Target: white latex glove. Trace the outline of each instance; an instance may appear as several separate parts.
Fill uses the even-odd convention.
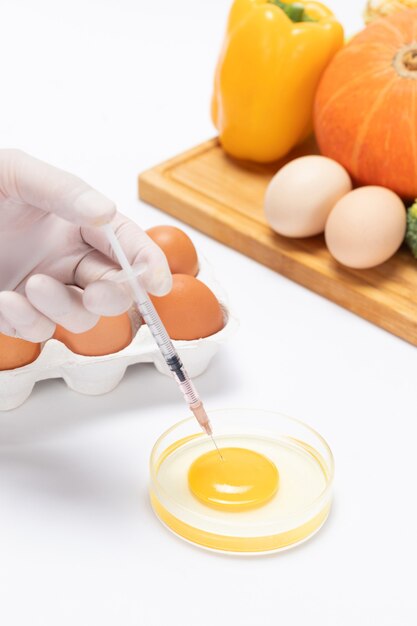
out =
[[[95,325],[100,315],[117,315],[127,310],[131,304],[130,296],[125,287],[108,279],[120,269],[114,260],[107,239],[97,226],[112,222],[122,245],[131,263],[147,263],[147,269],[143,277],[145,288],[154,295],[163,295],[170,291],[172,281],[167,261],[163,253],[137,225],[117,212],[114,204],[77,177],[53,167],[17,150],[0,150],[0,332],[32,341],[40,342],[52,337],[57,323],[76,333],[87,331]],[[84,289],[84,293],[68,285],[75,285]]]

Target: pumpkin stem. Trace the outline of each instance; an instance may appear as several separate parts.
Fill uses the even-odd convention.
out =
[[[403,59],[404,64],[408,70],[413,71],[417,71],[417,50],[409,50],[408,52],[404,54]]]
[[[413,79],[417,79],[417,43],[415,43],[402,47],[395,56],[393,60],[393,65],[398,74],[402,77],[407,78]]]

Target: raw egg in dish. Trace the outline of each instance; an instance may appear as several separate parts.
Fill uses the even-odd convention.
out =
[[[252,450],[241,448],[222,448],[219,453],[216,449],[206,453],[195,460],[191,466],[188,475],[188,481],[191,492],[202,503],[213,508],[225,511],[242,511],[261,507],[269,501],[278,490],[279,476],[276,466],[265,456]]]
[[[85,332],[77,334],[71,332],[61,326],[57,325],[56,330],[53,337],[66,345],[74,353],[86,356],[101,356],[118,352],[130,344],[133,336],[131,322],[127,312],[121,315],[112,317],[101,317],[96,325],[91,329]]]
[[[10,337],[0,333],[0,371],[13,369],[22,367],[36,360],[41,351],[40,343],[32,343],[19,338]]]
[[[224,326],[224,317],[222,309],[215,295],[205,284],[192,276],[181,274],[173,274],[173,286],[170,293],[162,297],[151,296],[152,301],[170,337],[175,340],[194,340],[210,336],[220,331]]]
[[[167,258],[170,269],[172,274],[187,274],[192,276],[196,276],[198,272],[198,259],[195,247],[188,235],[178,228],[171,226],[156,226],[146,231],[149,236],[162,250]]]
[[[244,553],[258,553],[279,550],[303,541],[317,531],[326,520],[330,507],[333,460],[328,446],[320,436],[302,423],[278,414],[250,409],[228,409],[209,413],[222,460],[210,437],[199,432],[194,417],[179,423],[161,436],[155,445],[151,459],[151,500],[155,512],[168,528],[188,541],[210,549]]]

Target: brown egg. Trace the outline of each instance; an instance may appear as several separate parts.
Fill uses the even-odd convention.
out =
[[[168,295],[161,297],[151,296],[154,305],[171,338],[178,340],[194,340],[210,336],[220,331],[224,326],[223,312],[217,299],[210,289],[199,280],[191,276],[182,274],[174,274],[173,279],[173,286],[171,291]]]
[[[130,319],[127,313],[112,317],[101,317],[96,325],[91,329],[83,333],[76,334],[69,331],[61,326],[57,325],[56,330],[53,337],[66,345],[74,353],[86,356],[101,356],[118,352],[129,345],[132,340],[132,329]]]
[[[198,259],[196,250],[190,238],[181,229],[171,226],[156,226],[146,231],[149,236],[162,250],[167,258],[169,265],[172,274],[188,274],[192,276],[196,276],[198,272]]]
[[[18,368],[33,362],[37,359],[41,351],[40,344],[26,341],[22,339],[10,337],[0,333],[0,371]]]
[[[328,248],[333,257],[340,263],[348,267],[359,269],[371,268],[383,263],[396,253],[403,242],[406,230],[406,211],[403,202],[395,193],[388,189],[376,186],[360,187],[349,193],[336,203],[330,214],[326,224],[325,237]]]

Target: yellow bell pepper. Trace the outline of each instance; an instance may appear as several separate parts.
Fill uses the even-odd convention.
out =
[[[344,45],[343,29],[329,9],[315,1],[291,2],[285,3],[278,0],[235,0],[230,11],[225,41],[217,66],[212,104],[212,117],[225,151],[236,158],[261,162],[272,162],[284,156],[295,146],[304,141],[312,131],[312,118],[314,95],[323,71],[336,52]]]

